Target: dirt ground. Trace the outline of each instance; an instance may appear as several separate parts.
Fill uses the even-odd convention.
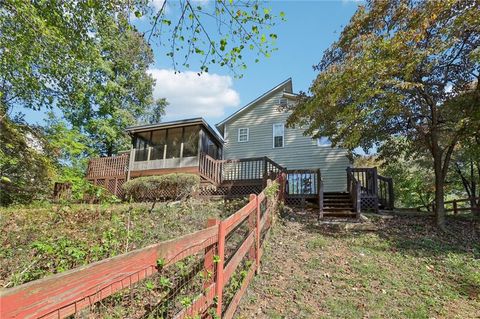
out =
[[[396,215],[392,218],[369,218],[377,228],[377,231],[346,232],[335,230],[330,227],[316,225],[310,217],[296,214],[279,219],[272,232],[262,264],[261,273],[253,280],[235,318],[480,318],[480,238],[469,218],[457,217],[448,219],[448,234],[437,232],[432,217],[422,216]]]

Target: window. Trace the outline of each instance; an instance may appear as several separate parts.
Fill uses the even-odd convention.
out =
[[[238,142],[248,142],[249,138],[249,129],[247,128],[239,128],[238,131]]]
[[[282,123],[276,123],[278,124],[273,124],[273,147],[276,148],[280,148],[284,147],[284,124]]]
[[[278,103],[279,106],[282,107],[286,107],[288,106],[288,102],[286,98],[279,98]]]
[[[331,141],[326,137],[319,137],[321,138],[317,138],[317,146],[331,146]]]

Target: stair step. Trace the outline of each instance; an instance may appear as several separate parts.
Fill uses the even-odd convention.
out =
[[[338,205],[324,204],[323,207],[326,208],[341,208],[350,209],[352,208],[352,204],[350,203],[346,204],[336,204]]]
[[[324,198],[327,199],[348,199],[351,197],[348,195],[325,195],[324,193]]]
[[[346,211],[350,212],[353,211],[353,207],[325,207],[323,208],[324,212],[337,212]]]
[[[344,217],[355,218],[356,216],[357,215],[353,212],[344,211],[342,212],[324,212],[323,215],[325,217]]]

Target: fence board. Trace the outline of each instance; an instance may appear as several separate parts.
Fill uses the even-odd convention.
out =
[[[223,276],[224,278],[224,282],[228,282],[228,281],[231,277],[233,273],[249,250],[254,243],[255,237],[255,232],[252,231],[232,257],[229,261],[225,267]]]
[[[203,312],[213,304],[214,295],[217,299],[217,314],[222,315],[222,298],[223,288],[240,264],[244,256],[255,247],[256,254],[248,258],[254,258],[247,276],[227,308],[225,314],[228,319],[232,316],[253,275],[254,271],[259,269],[260,254],[259,237],[263,228],[271,225],[266,223],[275,201],[267,201],[266,211],[261,220],[259,205],[266,197],[262,191],[259,196],[252,195],[249,203],[228,218],[222,221],[210,220],[208,228],[171,240],[163,242],[62,273],[54,275],[19,286],[0,291],[0,317],[5,319],[10,318],[62,318],[73,314],[105,298],[122,289],[129,287],[159,271],[156,267],[158,259],[164,260],[164,269],[185,258],[206,251],[204,263],[208,267],[213,268],[213,247],[217,246],[218,260],[215,281],[205,282],[203,293],[196,295],[192,305],[176,314],[175,318],[184,318]],[[249,233],[228,263],[224,266],[225,246],[225,237],[249,216],[255,218],[254,226],[249,228]],[[280,191],[276,198],[284,198]]]
[[[162,258],[167,261],[166,266],[204,249],[215,242],[218,232],[217,227],[213,226],[179,238],[146,247],[123,255],[117,256],[82,267],[2,291],[0,295],[2,303],[1,318],[35,318],[51,314],[56,317],[64,317],[107,297],[115,292],[143,279],[156,271],[155,267],[158,259]]]
[[[255,272],[256,267],[254,262],[250,267],[247,275],[244,279],[239,290],[235,295],[229,305],[223,316],[224,319],[229,319],[233,317],[242,297],[244,294],[248,286],[252,279]]]

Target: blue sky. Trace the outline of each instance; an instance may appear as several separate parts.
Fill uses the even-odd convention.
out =
[[[166,97],[170,103],[165,120],[170,120],[201,116],[207,119],[211,124],[215,124],[241,107],[291,76],[295,92],[306,91],[316,76],[312,66],[320,61],[323,51],[331,45],[338,37],[341,31],[355,11],[359,3],[358,1],[337,0],[339,1],[270,1],[267,5],[276,15],[281,11],[285,12],[287,21],[278,23],[272,31],[278,35],[278,39],[276,43],[278,50],[274,52],[270,58],[264,58],[258,63],[254,63],[253,57],[245,56],[248,67],[243,73],[243,78],[237,80],[228,69],[217,66],[211,66],[208,74],[197,77],[198,65],[192,60],[191,69],[178,74],[174,74],[170,60],[165,56],[165,51],[154,45],[155,63],[151,69],[152,75],[158,80],[154,92],[155,97]],[[26,119],[30,122],[42,122],[43,113],[36,111],[26,111]],[[142,21],[138,21],[139,28],[142,29]],[[207,0],[201,0],[205,5],[209,5]],[[155,0],[156,6],[163,0]]]

